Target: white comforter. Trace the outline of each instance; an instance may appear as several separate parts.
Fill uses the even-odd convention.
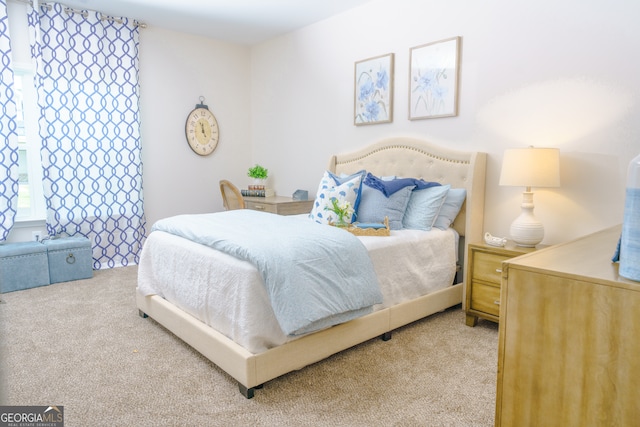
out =
[[[251,352],[259,353],[295,338],[286,335],[278,324],[262,279],[257,269],[250,263],[185,239],[159,231],[150,234],[144,245],[139,265],[138,288],[143,295],[159,295],[214,328]],[[413,230],[392,231],[390,237],[358,237],[369,251],[383,296],[383,303],[374,307],[377,309],[394,305],[400,302],[412,299],[451,285],[455,276],[457,235],[453,229],[444,231],[435,229],[428,232]]]

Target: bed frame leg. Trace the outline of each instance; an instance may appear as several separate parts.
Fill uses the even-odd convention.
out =
[[[389,331],[381,335],[381,339],[384,341],[389,341],[392,337],[392,333],[393,332]]]
[[[139,316],[143,318],[148,318],[148,315],[141,310],[139,308],[138,312]]]
[[[239,390],[240,392],[245,398],[250,399],[254,397],[255,388],[248,388],[244,386],[245,385],[239,383]]]
[[[240,393],[248,399],[254,398],[254,394],[255,390],[263,388],[264,384],[261,384],[251,388],[246,387],[240,383],[238,383],[239,387]]]

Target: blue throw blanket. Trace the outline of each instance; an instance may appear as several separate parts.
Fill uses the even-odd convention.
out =
[[[365,177],[363,183],[372,188],[379,190],[387,197],[389,197],[396,192],[408,186],[414,186],[414,191],[442,185],[440,183],[436,182],[425,181],[421,179],[411,178],[398,178],[391,180],[383,180],[369,173]]]
[[[254,264],[262,276],[276,317],[284,333],[288,335],[297,335],[321,329],[359,317],[372,311],[372,306],[382,302],[382,296],[372,264],[366,249],[358,239],[347,231],[326,225],[319,224],[305,217],[289,217],[249,210],[235,210],[208,214],[175,216],[158,221],[152,228],[186,238]]]

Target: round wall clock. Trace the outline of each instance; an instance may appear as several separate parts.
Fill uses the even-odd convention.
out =
[[[215,149],[219,140],[219,129],[217,121],[214,115],[208,108],[208,106],[203,104],[204,98],[200,97],[200,104],[195,105],[195,109],[190,112],[186,120],[185,131],[187,141],[192,150],[199,155],[204,156],[211,154]]]

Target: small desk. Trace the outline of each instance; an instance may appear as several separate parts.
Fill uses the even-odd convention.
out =
[[[255,210],[269,212],[284,215],[292,215],[310,213],[314,200],[294,200],[290,197],[278,196],[273,196],[271,197],[243,197],[245,204],[245,208]]]

